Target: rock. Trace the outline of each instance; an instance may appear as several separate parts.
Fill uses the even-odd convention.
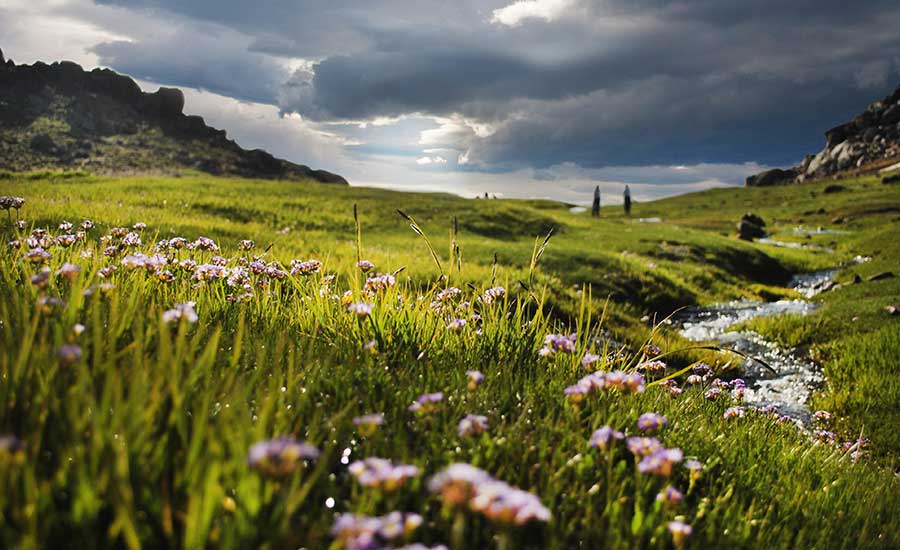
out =
[[[136,104],[144,94],[135,81],[126,76],[120,75],[109,69],[94,69],[89,76],[94,88],[101,92],[105,93],[116,99],[132,104]]]
[[[846,187],[836,184],[832,184],[825,187],[823,191],[824,194],[831,194],[841,192],[846,190]]]
[[[747,213],[742,217],[737,226],[739,239],[750,241],[756,238],[762,238],[766,236],[766,233],[764,228],[766,224],[759,216],[751,213]]]
[[[886,176],[882,178],[882,184],[891,184],[900,182],[900,174],[894,174],[896,175]]]
[[[870,127],[862,132],[861,137],[862,141],[869,143],[875,141],[878,133],[878,129],[874,127]]]
[[[183,93],[180,89],[161,87],[154,94],[145,94],[143,102],[144,106],[143,110],[148,113],[164,118],[174,118],[182,114],[184,106],[184,97]]]
[[[776,168],[747,177],[745,183],[746,187],[762,187],[792,183],[799,173],[796,169],[785,170]]]
[[[868,281],[879,281],[893,278],[894,274],[889,271],[881,272],[873,275],[867,278]]]
[[[885,110],[881,117],[881,123],[884,125],[895,124],[900,122],[900,104],[895,104]]]
[[[894,316],[900,314],[900,308],[894,305],[890,305],[885,307],[885,309],[889,315]]]
[[[851,284],[858,284],[862,282],[863,281],[862,277],[858,274],[854,274],[854,276],[851,282]]]
[[[0,64],[5,64],[5,59],[1,48],[0,50]]]
[[[850,134],[855,130],[855,124],[852,121],[835,127],[825,131],[826,143],[827,148],[830,148],[841,142],[845,141]]]

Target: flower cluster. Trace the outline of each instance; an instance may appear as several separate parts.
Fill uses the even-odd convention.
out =
[[[484,379],[484,375],[480,371],[474,370],[469,370],[465,372],[468,379],[467,389],[470,391],[474,391],[483,383]]]
[[[370,436],[376,432],[378,428],[384,424],[384,413],[374,413],[353,418],[352,422],[363,436]]]
[[[361,260],[357,262],[357,268],[364,273],[368,272],[375,268],[375,264],[368,260]]]
[[[674,465],[680,462],[683,457],[683,453],[679,448],[666,449],[660,441],[653,437],[629,437],[626,442],[629,451],[638,459],[638,470],[642,473],[647,473],[665,477],[670,476]]]
[[[291,437],[281,437],[271,440],[258,442],[250,448],[247,461],[250,467],[270,477],[285,477],[291,475],[305,462],[317,459],[321,453],[317,448],[305,442],[299,441]]]
[[[391,274],[380,274],[368,278],[366,281],[365,286],[366,291],[373,293],[392,287],[396,284],[396,278]]]
[[[481,298],[483,303],[489,305],[501,300],[506,296],[506,289],[501,286],[497,286],[485,290]]]
[[[644,393],[646,386],[644,378],[639,372],[626,373],[618,370],[610,372],[597,371],[582,378],[574,385],[568,387],[563,391],[569,401],[576,404],[582,402],[585,397],[594,393],[615,390],[624,394]]]
[[[294,259],[290,261],[291,269],[291,275],[308,275],[319,272],[323,266],[320,261],[313,259],[303,261]]]
[[[25,203],[26,201],[24,198],[4,195],[0,197],[0,209],[7,210],[13,209],[18,211]]]
[[[657,413],[649,412],[641,415],[637,421],[637,427],[642,432],[655,432],[664,425],[668,424],[668,420],[663,416]]]
[[[540,349],[539,354],[543,357],[549,357],[559,353],[571,354],[575,352],[577,344],[577,334],[564,335],[560,334],[550,334],[545,337],[544,346]]]
[[[428,393],[420,395],[408,408],[409,411],[420,415],[427,415],[432,413],[437,409],[437,405],[443,400],[444,395],[441,391],[436,393]]]
[[[480,415],[475,415],[469,414],[460,421],[458,427],[457,432],[459,437],[466,437],[483,433],[489,429],[489,425],[487,417]]]
[[[163,323],[169,324],[177,321],[184,320],[190,323],[196,323],[198,319],[198,316],[194,309],[196,302],[191,301],[191,302],[176,304],[174,308],[168,310],[163,313],[162,318]]]
[[[596,430],[592,435],[589,442],[590,446],[591,446],[605,452],[610,449],[613,443],[618,440],[621,440],[625,437],[623,433],[615,430],[607,425]]]
[[[480,513],[492,521],[509,525],[521,525],[534,521],[546,522],[550,520],[552,513],[541,503],[539,498],[531,493],[513,487],[504,482],[495,479],[486,472],[468,464],[457,463],[449,466],[434,476],[429,482],[429,488],[440,496],[445,506],[452,507],[468,506],[471,510]]]
[[[373,310],[374,304],[370,303],[362,302],[355,302],[348,305],[347,308],[348,311],[356,315],[359,319],[364,319],[370,316]]]
[[[341,514],[336,520],[332,528],[332,534],[344,550],[383,550],[390,541],[410,536],[424,521],[420,515],[412,513],[393,512],[385,516],[377,517],[349,514]]]
[[[665,362],[658,360],[644,362],[638,365],[637,369],[644,372],[648,374],[661,374],[666,372],[667,366]]]
[[[404,484],[406,480],[415,477],[419,474],[419,470],[416,466],[401,464],[395,464],[385,458],[371,457],[360,461],[353,462],[349,467],[349,471],[357,480],[363,486],[390,492],[397,490]]]

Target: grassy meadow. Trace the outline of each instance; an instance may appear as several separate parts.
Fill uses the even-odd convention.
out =
[[[899,384],[900,319],[884,309],[900,303],[900,278],[869,281],[870,276],[900,269],[900,190],[873,177],[844,181],[836,192],[827,182],[766,189],[719,189],[634,206],[631,219],[609,206],[597,220],[551,201],[485,200],[318,184],[211,178],[207,176],[108,178],[84,174],[3,174],[0,194],[23,197],[27,203],[0,218],[4,244],[0,259],[0,546],[7,548],[451,548],[892,548],[900,546]],[[839,267],[841,287],[813,298],[823,306],[809,316],[766,318],[749,323],[765,336],[817,358],[828,380],[813,405],[832,414],[815,428],[835,433],[835,441],[805,433],[767,412],[742,406],[727,352],[696,348],[659,320],[685,306],[745,298],[768,300],[799,297],[783,286],[792,273]],[[734,226],[747,210],[763,216],[776,239],[813,245],[800,249],[739,241]],[[843,231],[809,236],[793,233],[796,226]],[[83,220],[94,222],[81,239],[55,239],[81,230]],[[706,366],[713,372],[692,386],[685,379]]]

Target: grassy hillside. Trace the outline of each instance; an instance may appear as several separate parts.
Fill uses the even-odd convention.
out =
[[[690,547],[891,547],[900,544],[900,483],[894,474],[899,446],[885,427],[896,421],[896,387],[882,381],[897,354],[898,317],[889,316],[883,306],[900,301],[896,279],[851,284],[817,298],[825,305],[813,316],[762,321],[757,328],[787,344],[808,347],[822,357],[830,383],[818,400],[835,414],[829,425],[844,440],[873,439],[866,448],[819,442],[761,411],[737,410],[729,394],[712,402],[683,381],[699,352],[648,320],[687,305],[747,297],[770,299],[792,294],[781,287],[790,273],[832,267],[865,253],[874,259],[841,271],[841,282],[893,268],[900,255],[892,240],[900,211],[898,190],[873,178],[842,182],[843,191],[825,193],[826,183],[779,188],[718,190],[635,206],[634,220],[609,207],[597,221],[547,201],[469,200],[451,196],[280,182],[208,178],[103,178],[80,175],[9,175],[0,181],[2,194],[26,197],[24,230],[3,223],[4,238],[24,243],[2,252],[0,387],[6,406],[0,414],[0,451],[0,539],[6,547],[397,547],[409,540],[455,548]],[[568,388],[593,370],[630,372],[660,355],[684,392],[677,395],[646,368],[643,393],[618,387],[612,377],[579,402]],[[642,433],[636,421],[644,412],[660,413],[669,423],[652,433],[670,452],[635,456],[623,440],[591,447],[592,434],[605,424],[632,437]],[[25,243],[32,229],[86,220],[96,223],[83,242],[48,248],[47,276]],[[363,486],[347,463],[379,456],[419,468],[397,491]],[[495,484],[471,499],[462,477],[436,491],[431,477],[456,462],[471,464],[540,500]],[[794,249],[738,241],[733,226],[748,209],[764,217],[778,240],[799,240],[820,248]],[[151,255],[158,240],[212,238],[221,250],[166,248],[164,269],[128,268],[138,251]],[[382,516],[394,510],[422,514],[422,526],[397,538],[387,526],[335,518],[340,512]],[[353,204],[358,206],[362,258],[375,263],[374,273],[396,273],[396,283],[380,288],[359,271]],[[286,434],[320,450],[270,444],[265,460],[250,451],[255,443]],[[175,267],[175,261],[212,262],[226,257],[230,276],[216,279],[213,265],[198,271]],[[137,224],[141,245],[122,235],[100,241],[113,228]],[[798,225],[846,230],[807,238],[791,231]],[[426,243],[395,210],[411,215],[433,246],[440,269]],[[353,418],[383,412],[385,424],[371,430]],[[551,355],[540,352],[547,334],[572,334],[575,340],[557,338]],[[441,401],[408,409],[419,395],[442,391]],[[539,260],[533,261],[535,245],[552,227],[555,231]],[[459,423],[468,414],[484,415],[490,428],[478,434],[479,418]],[[701,356],[715,367],[728,357],[707,352]],[[472,384],[468,370],[482,371],[484,383]],[[588,368],[580,365],[586,352],[597,357]],[[369,534],[376,546],[354,546]],[[250,251],[239,247],[244,238],[256,242]],[[323,266],[294,262],[316,258]]]

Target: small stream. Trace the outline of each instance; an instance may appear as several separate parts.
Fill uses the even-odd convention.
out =
[[[809,395],[825,381],[820,368],[808,359],[798,356],[791,350],[785,350],[753,331],[728,331],[731,326],[754,318],[787,314],[809,314],[819,306],[815,303],[800,299],[769,302],[741,300],[704,307],[691,308],[682,313],[675,322],[680,325],[680,334],[691,341],[713,342],[726,348],[733,349],[760,359],[770,365],[777,374],[771,372],[754,361],[735,356],[747,386],[744,403],[761,407],[770,406],[804,424],[808,423],[813,415],[806,405]],[[807,298],[811,298],[826,288],[836,275],[836,269],[799,275],[793,278],[788,286]]]

